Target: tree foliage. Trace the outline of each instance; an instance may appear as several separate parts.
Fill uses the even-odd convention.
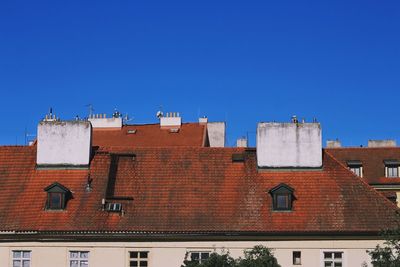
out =
[[[208,259],[202,260],[200,264],[198,261],[187,259],[188,255],[187,254],[185,258],[184,263],[181,267],[281,267],[278,263],[271,250],[263,246],[256,246],[249,251],[244,251],[244,258],[235,259],[230,256],[228,252],[223,252],[221,255],[215,252],[211,254]]]
[[[382,233],[385,238],[384,246],[377,245],[374,250],[367,251],[371,258],[372,259],[371,264],[375,267],[396,267],[400,266],[400,228],[393,230],[387,230]]]

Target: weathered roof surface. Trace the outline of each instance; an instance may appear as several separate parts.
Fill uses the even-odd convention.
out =
[[[95,146],[119,146],[132,147],[177,146],[205,146],[206,142],[206,124],[192,123],[183,123],[178,132],[172,132],[168,129],[161,129],[160,124],[130,125],[125,125],[120,129],[93,129],[93,137],[92,144]]]
[[[400,185],[400,178],[391,178],[385,177],[385,167],[384,160],[400,160],[400,147],[391,147],[369,148],[365,147],[355,148],[351,148],[339,148],[325,149],[337,159],[341,162],[346,165],[348,161],[355,160],[361,161],[363,168],[363,177],[369,184],[374,185],[383,184],[390,185]]]
[[[23,231],[27,230],[44,231],[93,231],[214,232],[314,233],[347,233],[376,232],[395,225],[397,208],[363,181],[355,176],[328,153],[324,152],[323,170],[271,172],[257,172],[255,151],[242,148],[201,148],[197,147],[143,148],[101,148],[96,151],[91,163],[90,170],[35,170],[35,147],[0,147],[0,231]],[[73,198],[68,203],[65,211],[45,211],[46,195],[44,188],[55,182],[59,182],[71,191]],[[282,183],[294,189],[295,199],[292,212],[280,212],[272,211],[272,200],[267,191]],[[107,197],[130,197],[134,200],[117,200],[123,204],[124,215],[102,211],[101,199]],[[245,162],[232,162],[232,153],[244,153]],[[92,191],[88,193],[85,189],[88,179],[92,180]]]

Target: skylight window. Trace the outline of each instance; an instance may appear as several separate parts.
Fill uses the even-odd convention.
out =
[[[272,197],[273,206],[273,210],[276,211],[291,211],[292,209],[292,203],[294,199],[295,199],[293,195],[294,189],[285,184],[280,184],[269,191]]]

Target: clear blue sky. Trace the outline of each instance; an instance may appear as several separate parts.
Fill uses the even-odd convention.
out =
[[[25,126],[29,133],[35,133],[37,123],[51,106],[62,119],[70,119],[78,115],[87,116],[87,104],[93,104],[96,113],[112,113],[115,107],[135,118],[130,123],[145,123],[156,122],[155,115],[161,104],[164,112],[176,111],[181,113],[184,121],[196,121],[199,115],[207,115],[211,121],[227,120],[228,129],[228,144],[233,146],[235,139],[249,132],[253,145],[257,121],[288,121],[293,114],[310,121],[314,116],[322,123],[324,140],[338,137],[345,145],[364,145],[368,139],[395,138],[400,144],[400,1],[392,1],[199,1],[32,1],[2,0],[0,4],[0,61],[1,119],[0,144],[23,144]]]

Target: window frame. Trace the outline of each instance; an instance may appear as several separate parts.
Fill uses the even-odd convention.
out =
[[[28,261],[29,262],[29,266],[27,267],[31,267],[32,259],[32,251],[30,250],[12,250],[11,253],[11,266],[14,267],[15,267],[14,262],[16,261],[20,262],[20,266],[23,267],[23,263],[24,261]],[[21,257],[16,258],[15,256],[14,258],[14,253],[17,253],[15,252],[19,252],[21,253]],[[24,257],[24,253],[29,253],[29,258]]]
[[[292,264],[295,265],[299,265],[303,264],[301,262],[301,251],[292,251]],[[298,253],[299,256],[297,257],[295,255],[295,253]],[[299,261],[300,262],[296,262],[296,260],[298,257]]]
[[[47,195],[47,197],[45,207],[46,210],[53,210],[51,211],[64,210],[66,207],[67,202],[72,196],[72,194],[70,190],[57,182],[54,182],[54,183],[45,188],[44,191],[46,191]],[[60,201],[58,205],[54,205],[53,202],[53,196],[58,196],[58,200]]]
[[[392,164],[388,164],[386,165],[385,166],[385,177],[390,178],[399,178],[399,165]],[[396,174],[397,174],[396,176],[390,175],[389,176],[390,171],[389,170],[391,169],[396,170]]]
[[[71,266],[72,261],[78,261],[78,266],[80,266],[81,262],[87,261],[87,266],[90,267],[90,251],[88,250],[69,250],[68,253],[68,266],[71,267],[72,265]],[[72,258],[71,255],[73,253],[79,253],[79,257],[77,258]],[[83,258],[81,257],[81,253],[87,253],[87,258]]]
[[[273,188],[269,191],[272,197],[272,210],[275,211],[280,212],[285,211],[289,212],[293,210],[293,202],[295,199],[293,192],[294,192],[294,189],[289,186],[285,184],[279,184],[279,185]],[[279,200],[282,196],[286,198],[286,205],[284,206],[280,206],[280,202]]]
[[[150,259],[149,254],[150,256],[150,251],[146,250],[128,250],[128,256],[127,254],[128,261],[127,266],[129,267],[131,266],[131,262],[137,262],[137,263],[136,267],[146,267],[150,265]],[[131,257],[131,253],[138,253],[138,257],[134,258],[135,257]],[[146,253],[146,257],[141,257],[140,253]],[[141,263],[142,262],[146,262],[146,266],[142,266]]]
[[[321,253],[321,266],[323,266],[324,267],[327,262],[333,263],[332,267],[335,267],[335,263],[341,263],[341,267],[345,267],[345,260],[346,262],[345,254],[346,256],[345,251],[341,250],[334,250],[336,249],[331,250],[327,249],[329,250],[322,250]],[[329,253],[333,254],[333,257],[331,258],[326,259],[325,257],[325,253]],[[341,254],[341,258],[339,259],[335,259],[334,255],[335,253],[339,253]]]
[[[203,262],[201,261],[207,260],[210,256],[212,252],[213,251],[207,250],[189,250],[191,251],[187,251],[188,255],[188,259],[189,257],[190,261],[193,261],[192,256],[193,253],[199,253],[199,258],[198,263],[200,264]],[[201,255],[203,254],[208,254],[207,258],[205,258],[203,259]]]

